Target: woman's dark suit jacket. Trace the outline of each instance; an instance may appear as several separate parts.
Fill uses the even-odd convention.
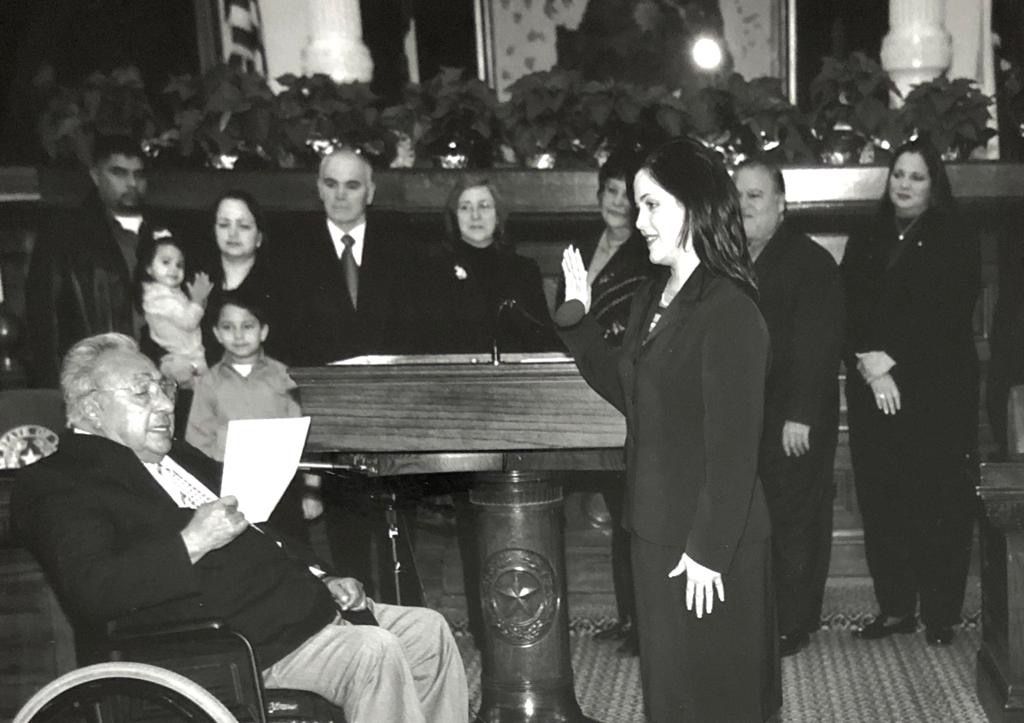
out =
[[[767,540],[770,529],[768,513],[757,473],[757,455],[760,436],[769,341],[766,327],[755,302],[732,281],[712,274],[700,266],[688,279],[649,336],[646,332],[657,308],[665,279],[650,281],[636,293],[622,347],[614,350],[602,339],[602,329],[590,314],[574,327],[563,330],[562,336],[588,383],[625,415],[627,427],[626,452],[627,487],[624,525],[639,537],[659,545],[676,547],[704,566],[727,575],[736,552],[746,544]]]
[[[896,361],[891,373],[901,393],[902,407],[898,417],[915,440],[908,443],[957,456],[975,451],[978,407],[978,365],[972,329],[972,314],[980,286],[979,250],[972,234],[955,217],[934,208],[925,212],[900,249],[895,226],[882,222],[849,238],[841,267],[847,294],[847,330],[846,345],[847,387],[852,423],[875,424],[886,421],[877,415],[871,389],[856,371],[856,352],[885,351]]]

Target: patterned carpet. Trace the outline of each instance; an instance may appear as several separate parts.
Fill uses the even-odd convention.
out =
[[[867,642],[855,640],[850,633],[853,626],[874,614],[874,603],[869,582],[857,580],[830,582],[826,598],[822,630],[813,635],[810,646],[797,655],[782,660],[784,703],[781,721],[797,723],[962,722],[987,721],[975,694],[975,656],[981,641],[977,621],[981,595],[975,577],[969,583],[964,620],[953,645],[944,649],[926,645],[923,631],[913,635],[897,635],[883,641]],[[593,632],[610,624],[611,619],[582,617],[573,613],[570,638],[577,697],[585,714],[607,723],[644,723],[638,660],[615,655],[615,644],[594,641]],[[469,677],[471,710],[478,709],[480,696],[480,658],[469,634],[457,634]],[[455,624],[457,632],[465,627]]]

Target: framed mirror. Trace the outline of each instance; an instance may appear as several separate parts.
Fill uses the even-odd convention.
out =
[[[779,77],[791,101],[796,99],[795,45],[796,39],[796,0],[474,0],[474,10],[478,75],[506,98],[508,87],[523,75],[557,65],[580,70],[586,78],[624,80],[675,87],[685,84],[687,74],[698,73],[689,52],[696,37],[706,33],[722,40],[727,50],[725,70],[734,70],[749,79],[762,76]]]

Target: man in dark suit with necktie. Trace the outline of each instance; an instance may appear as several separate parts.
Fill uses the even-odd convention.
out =
[[[284,360],[292,366],[314,366],[364,354],[408,352],[402,327],[412,315],[403,310],[414,296],[415,249],[396,224],[366,213],[375,196],[372,168],[367,160],[350,149],[334,151],[321,160],[316,187],[326,215],[308,232],[296,238],[291,299],[288,305],[291,319],[282,348],[289,349]],[[388,552],[372,553],[373,542],[388,539],[382,513],[370,500],[371,493],[379,491],[380,483],[360,486],[355,479],[343,484],[324,485],[327,537],[336,565],[344,560],[347,568],[366,583],[369,594],[390,598],[398,593],[382,589],[388,582],[382,565],[375,569],[370,560],[387,558]],[[419,602],[418,581],[412,581],[402,600]],[[415,565],[403,564],[414,573]]]
[[[289,333],[287,361],[294,365],[318,365],[358,355],[402,351],[401,326],[405,318],[400,305],[409,295],[411,246],[396,233],[395,227],[376,217],[367,218],[367,208],[373,201],[375,190],[371,166],[363,157],[351,150],[338,150],[324,157],[318,171],[317,188],[326,216],[305,238],[299,239],[294,248],[294,297],[289,304],[293,321]]]

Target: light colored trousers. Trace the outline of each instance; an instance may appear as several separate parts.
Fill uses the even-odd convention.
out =
[[[352,625],[340,619],[322,629],[291,653],[263,672],[266,687],[305,690],[315,692],[343,709],[349,723],[465,723],[468,719],[468,692],[463,662],[446,620],[437,612],[429,609],[373,603],[372,611],[381,626]]]

